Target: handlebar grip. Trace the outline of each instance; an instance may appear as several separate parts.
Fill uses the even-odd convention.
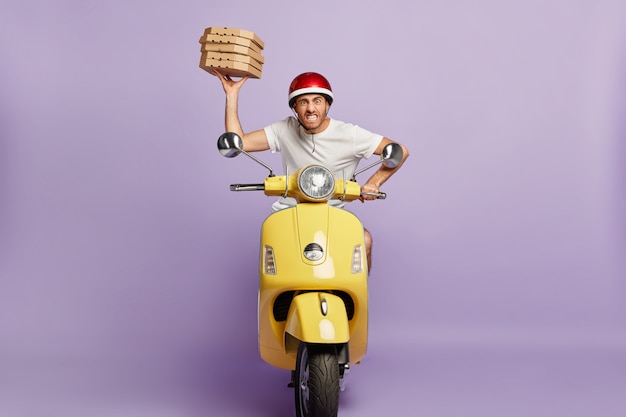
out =
[[[361,195],[371,196],[376,198],[377,199],[386,199],[386,193],[383,192],[375,193],[362,192]]]
[[[231,184],[230,187],[230,191],[262,191],[266,188],[265,187],[263,183],[259,183],[261,184]]]

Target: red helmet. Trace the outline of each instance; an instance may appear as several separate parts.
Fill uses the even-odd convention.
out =
[[[301,95],[306,94],[320,94],[325,96],[329,104],[332,104],[334,98],[330,84],[326,78],[319,73],[311,72],[307,72],[299,75],[291,82],[289,89],[289,94],[288,98],[289,102],[289,107],[292,108],[296,98]]]

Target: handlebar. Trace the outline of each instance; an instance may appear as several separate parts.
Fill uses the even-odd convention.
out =
[[[258,184],[231,184],[230,186],[230,190],[233,191],[262,191],[265,189],[265,185],[262,183]]]
[[[257,184],[230,184],[230,191],[265,191],[265,183],[259,183]],[[377,199],[386,199],[386,193],[382,192],[374,193],[366,192],[362,192],[361,195],[364,196],[369,196],[373,197]]]
[[[361,195],[370,196],[374,197],[377,199],[386,199],[386,193],[382,192],[376,193],[362,192]]]

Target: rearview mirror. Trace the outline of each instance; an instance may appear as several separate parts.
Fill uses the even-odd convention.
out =
[[[275,176],[274,175],[271,167],[265,163],[244,150],[243,147],[243,140],[237,133],[231,132],[225,132],[218,138],[217,145],[220,154],[228,158],[232,158],[238,156],[241,152],[269,170],[269,177]]]
[[[226,132],[221,135],[218,139],[217,146],[219,151],[221,155],[228,158],[232,158],[238,156],[243,150],[243,142],[240,136],[233,132]]]
[[[394,168],[398,166],[401,162],[403,157],[403,151],[400,145],[396,143],[390,143],[384,147],[381,154],[381,158],[383,162],[383,165],[389,168]]]

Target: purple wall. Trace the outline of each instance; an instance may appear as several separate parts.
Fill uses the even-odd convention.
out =
[[[0,7],[0,387],[0,415],[58,415],[123,416],[293,415],[285,374],[259,361],[256,345],[256,274],[258,231],[271,201],[259,193],[229,193],[230,182],[259,182],[266,171],[245,158],[226,160],[216,152],[215,141],[223,131],[223,92],[217,80],[199,68],[199,37],[207,26],[241,27],[255,32],[265,41],[263,78],[246,82],[241,97],[240,114],[245,130],[257,129],[289,114],[286,102],[287,85],[296,74],[313,69],[328,76],[337,97],[330,116],[356,123],[407,145],[413,154],[400,173],[384,186],[388,200],[350,206],[374,234],[374,268],[371,275],[371,349],[343,398],[340,415],[535,416],[618,416],[626,405],[619,394],[626,386],[626,344],[625,183],[626,3],[616,0],[473,2],[260,2],[216,3],[187,0],[162,4],[140,0],[119,2],[7,0]],[[278,155],[258,155],[280,171]]]

